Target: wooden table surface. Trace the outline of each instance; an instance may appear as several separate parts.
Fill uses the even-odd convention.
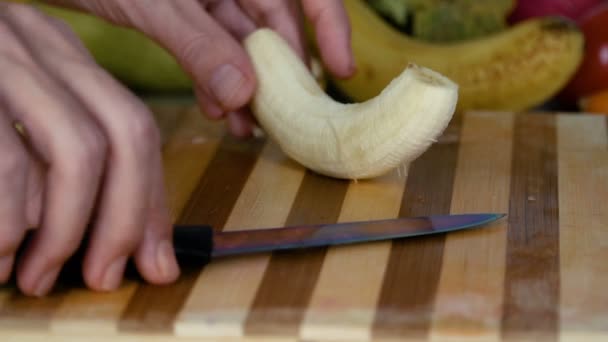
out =
[[[194,105],[155,105],[155,112],[163,129],[164,163],[174,221],[193,224],[205,223],[226,230],[272,227],[294,224],[377,219],[413,215],[477,212],[505,212],[509,217],[483,229],[399,241],[259,255],[218,260],[201,269],[187,270],[176,284],[165,287],[151,286],[130,278],[117,293],[94,293],[78,287],[60,287],[51,296],[42,299],[26,298],[9,286],[0,289],[0,341],[97,341],[109,337],[115,341],[203,341],[225,336],[228,340],[342,341],[371,340],[493,341],[497,340],[608,341],[608,153],[607,122],[604,116],[556,114],[472,113],[455,120],[439,141],[413,164],[407,175],[402,169],[370,181],[347,182],[314,175],[285,157],[275,144],[262,138],[242,142],[225,134],[223,123],[205,121]]]

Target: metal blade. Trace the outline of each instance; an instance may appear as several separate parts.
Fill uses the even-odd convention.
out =
[[[443,215],[423,217],[403,218],[382,220],[303,226],[233,231],[216,233],[213,238],[213,257],[301,248],[339,245],[402,238],[441,233],[478,227],[482,226],[505,216],[505,214],[487,213],[479,214]]]

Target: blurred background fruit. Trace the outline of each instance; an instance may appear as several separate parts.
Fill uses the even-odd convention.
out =
[[[530,110],[547,107],[570,110],[584,109],[582,103],[597,103],[589,100],[608,87],[608,23],[608,0],[345,0],[353,25],[353,44],[360,72],[351,80],[338,80],[328,77],[330,95],[346,101],[360,101],[375,95],[411,61],[429,67],[445,74],[461,85],[460,110]],[[35,0],[7,0],[34,3],[47,13],[68,23],[92,53],[98,63],[127,85],[140,92],[165,93],[187,93],[191,91],[191,80],[172,56],[154,42],[136,31],[115,26],[95,17],[83,13],[42,4]],[[561,20],[547,18],[556,14],[567,19]],[[321,76],[319,82],[326,82]]]
[[[608,115],[608,87],[606,89],[593,93],[584,97],[579,100],[579,104],[581,111],[588,113]]]
[[[535,17],[557,15],[566,17],[573,20],[577,20],[588,11],[593,8],[606,1],[603,0],[518,0],[515,7],[508,17],[508,22],[512,24]]]
[[[503,30],[507,26],[506,18],[513,8],[515,0],[487,0],[483,1],[473,0],[369,0],[365,1],[398,30],[413,37],[428,41],[435,41],[439,42],[456,41],[478,37]]]
[[[521,111],[540,105],[553,96],[569,81],[580,63],[583,52],[583,35],[573,22],[561,18],[547,17],[531,19],[514,26],[476,36],[457,39],[451,38],[446,41],[414,37],[390,25],[364,0],[346,0],[345,3],[352,27],[352,43],[358,69],[356,76],[346,80],[332,79],[338,90],[354,101],[364,101],[375,96],[410,63],[418,64],[440,72],[459,84],[460,92],[458,107],[459,112],[471,110]]]
[[[595,92],[608,88],[608,3],[605,2],[601,5],[594,8],[579,18],[578,22],[586,38],[585,52],[582,64],[573,78],[560,95],[561,100],[567,102],[575,102],[582,98],[590,95]]]

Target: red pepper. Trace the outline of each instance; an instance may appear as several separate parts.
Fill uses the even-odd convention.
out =
[[[560,96],[561,99],[568,101],[574,101],[598,91],[608,88],[608,2],[593,9],[578,20],[578,23],[585,36],[585,53],[583,61],[574,77],[565,88]]]

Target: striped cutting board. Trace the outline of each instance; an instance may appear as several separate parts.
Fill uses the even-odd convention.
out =
[[[190,224],[206,223],[225,230],[271,227],[294,224],[390,218],[399,216],[489,211],[509,213],[508,218],[484,229],[400,241],[260,255],[215,261],[203,269],[186,272],[174,286],[159,287],[128,281],[117,293],[99,294],[76,288],[62,288],[45,299],[24,298],[8,286],[0,291],[0,341],[36,340],[57,341],[103,340],[110,335],[116,341],[213,340],[221,336],[231,340],[281,341],[432,340],[492,341],[497,340],[608,341],[608,190],[608,143],[606,118],[601,116],[494,113],[470,113],[454,121],[437,144],[416,161],[407,175],[401,169],[373,181],[348,182],[316,176],[286,158],[275,145],[264,140],[240,141],[227,136],[221,123],[205,121],[195,107],[157,106],[155,110],[164,132],[164,152],[167,182],[175,221]]]

